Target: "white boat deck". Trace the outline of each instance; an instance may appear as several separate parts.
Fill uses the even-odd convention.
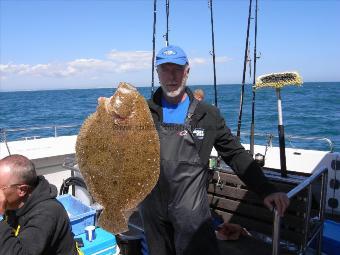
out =
[[[58,190],[65,179],[71,176],[71,171],[66,169],[62,166],[66,159],[74,154],[75,152],[76,135],[73,136],[65,136],[34,139],[8,142],[6,147],[6,143],[0,143],[0,158],[3,158],[9,155],[9,150],[11,154],[21,154],[31,159],[34,162],[38,175],[44,175],[47,180],[57,186]]]
[[[20,154],[34,160],[59,156],[68,156],[75,153],[76,135],[71,136],[64,136],[18,141],[7,142],[11,154]],[[287,170],[298,172],[309,173],[309,174],[319,168],[320,163],[330,153],[326,151],[307,150],[294,148],[286,148],[286,154]],[[279,151],[279,147],[268,147],[265,163],[265,167],[277,169],[280,169]],[[5,144],[6,143],[0,143],[0,159],[10,154],[9,153]],[[254,145],[255,154],[258,153],[265,154],[265,146]],[[249,149],[249,144],[242,144],[247,149]],[[217,155],[217,151],[213,150],[212,155]]]
[[[313,173],[315,170],[319,169],[322,163],[328,157],[329,153],[328,151],[322,151],[310,150],[291,148],[286,148],[286,160],[287,170],[291,171],[304,173],[309,174]],[[265,167],[270,168],[276,169],[280,169],[280,151],[279,147],[268,147],[265,160]],[[265,146],[255,145],[254,148],[254,154],[260,153],[264,156],[266,147]],[[249,144],[243,144],[244,148],[248,150],[249,148]],[[212,155],[217,156],[217,152],[213,148]]]
[[[292,148],[286,148],[286,158],[287,170],[297,172],[307,173],[309,174],[313,173],[317,169],[319,169],[319,165],[327,155],[330,152],[324,151],[308,150]],[[277,169],[280,169],[280,147],[268,147],[265,162],[265,167]],[[255,154],[260,153],[264,155],[265,151],[265,146],[261,146],[255,145],[254,148]],[[249,145],[244,143],[244,147],[249,150]]]
[[[12,141],[7,143],[11,154],[19,154],[24,155],[29,158],[32,159],[46,158],[60,155],[64,155],[71,154],[75,153],[75,146],[77,135],[71,136],[64,136],[44,138],[33,139],[17,141]],[[2,142],[0,145],[0,159],[10,154],[7,149],[6,144]]]

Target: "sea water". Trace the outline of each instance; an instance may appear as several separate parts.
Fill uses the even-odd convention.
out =
[[[102,89],[78,89],[34,91],[0,92],[0,128],[4,129],[64,125],[75,125],[75,128],[57,128],[58,135],[68,135],[77,134],[79,127],[87,116],[95,111],[98,97],[103,96],[110,97],[114,92],[115,88],[104,88]],[[300,87],[293,86],[285,87],[281,90],[283,117],[283,122],[285,127],[286,147],[296,147],[308,149],[329,150],[329,146],[326,142],[314,139],[310,140],[302,139],[306,137],[328,138],[333,142],[335,151],[340,151],[340,82],[309,82]],[[268,134],[277,135],[277,125],[278,121],[277,104],[275,89],[265,88],[256,91],[255,104],[255,143],[264,145],[268,143]],[[240,96],[241,84],[233,85],[217,85],[217,92],[218,107],[229,128],[236,135],[240,102]],[[245,85],[245,89],[241,130],[242,134],[241,141],[249,144],[249,137],[251,118],[251,108],[252,92],[251,85]],[[6,140],[16,140],[25,138],[53,136],[55,131],[52,127],[38,130],[6,132]],[[205,102],[214,104],[214,87],[210,85],[202,86],[188,86],[193,90],[197,88],[203,89],[206,95]],[[151,92],[151,87],[139,87],[138,89],[146,98],[150,98]],[[277,144],[277,138],[274,138],[273,143]],[[291,138],[291,136],[297,136],[302,138]],[[2,132],[1,140],[5,139]]]

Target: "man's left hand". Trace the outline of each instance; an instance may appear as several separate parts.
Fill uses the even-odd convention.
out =
[[[277,193],[273,193],[264,198],[264,202],[265,206],[269,208],[271,210],[273,210],[273,206],[275,207],[281,217],[283,217],[284,214],[290,203],[290,201],[286,194],[287,193],[279,192],[275,192]]]
[[[241,225],[224,222],[218,226],[216,233],[216,237],[220,240],[237,240],[242,236],[250,235],[247,230],[239,226]]]

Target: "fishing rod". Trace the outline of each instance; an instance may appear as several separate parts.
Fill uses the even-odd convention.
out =
[[[166,27],[165,42],[166,46],[170,45],[169,44],[169,22],[170,6],[170,0],[166,0]]]
[[[213,5],[212,0],[209,0],[208,3],[208,7],[210,8],[211,26],[212,45],[212,50],[211,54],[213,59],[213,65],[214,81],[214,85],[215,101],[215,105],[217,108],[217,94],[216,77],[216,72],[215,55],[215,50],[214,35],[214,31],[213,14]]]
[[[250,151],[251,155],[254,155],[254,138],[255,118],[255,97],[256,93],[255,93],[256,73],[256,61],[258,57],[257,56],[257,22],[258,4],[258,0],[256,0],[255,9],[255,26],[254,45],[254,54],[253,59],[254,57],[253,70],[253,75],[252,94],[252,110],[251,121],[250,140]]]
[[[251,70],[252,61],[250,55],[251,41],[249,41],[247,56],[247,61],[249,69],[249,77],[252,77],[252,68]]]
[[[252,0],[250,0],[249,3],[249,10],[247,27],[246,42],[245,52],[244,56],[244,60],[243,73],[241,90],[240,97],[240,104],[238,120],[237,137],[240,138],[241,125],[242,119],[243,100],[244,93],[246,69],[248,48],[249,36],[249,32],[251,16]]]
[[[154,80],[155,58],[155,39],[156,29],[157,7],[157,0],[154,0],[153,20],[153,41],[152,39],[153,44],[152,61],[152,73],[151,90],[151,99],[154,93]]]

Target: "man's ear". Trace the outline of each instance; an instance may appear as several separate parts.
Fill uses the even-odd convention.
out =
[[[186,70],[185,76],[186,80],[187,78],[188,80],[190,69],[189,65]]]
[[[27,185],[20,185],[18,188],[18,195],[19,197],[23,197],[27,195],[29,191],[30,187]]]

